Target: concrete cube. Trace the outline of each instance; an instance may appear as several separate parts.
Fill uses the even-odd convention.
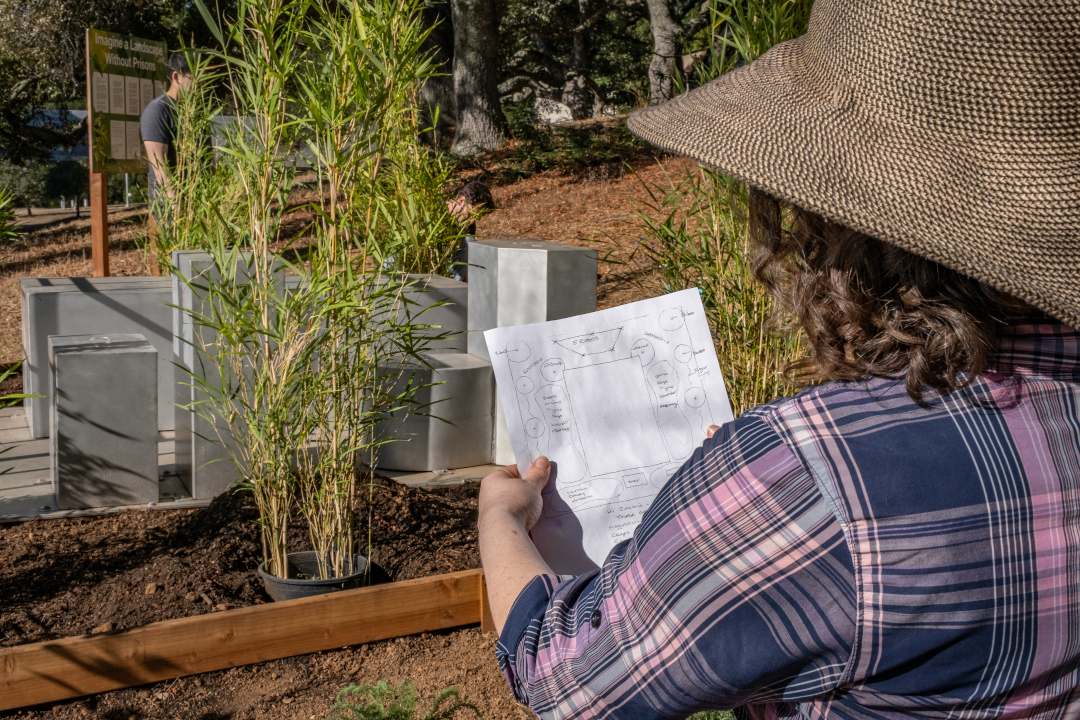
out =
[[[60,510],[130,505],[156,502],[159,498],[157,412],[158,386],[158,351],[141,334],[111,334],[87,336],[55,336],[48,339],[48,354],[54,380],[51,409],[50,446],[53,487]]]
[[[27,359],[23,367],[25,392],[45,396],[24,400],[32,436],[38,438],[47,437],[49,432],[50,392],[52,381],[48,357],[48,336],[142,334],[158,351],[158,414],[155,429],[173,430],[174,419],[171,407],[174,377],[171,308],[171,282],[169,278],[114,277],[109,278],[22,278],[20,282],[22,310],[22,331],[23,349]]]
[[[490,463],[492,459],[491,443],[495,400],[494,376],[489,362],[471,355],[460,353],[423,353],[423,357],[430,363],[430,367],[414,366],[403,371],[399,390],[403,389],[411,374],[414,383],[423,387],[417,393],[417,400],[428,406],[421,411],[429,416],[411,414],[382,425],[382,431],[399,440],[380,446],[377,462],[379,468],[412,471],[428,471],[476,466]]]
[[[413,323],[439,326],[429,330],[421,331],[421,335],[432,336],[445,333],[455,333],[447,338],[430,342],[428,349],[433,351],[463,353],[467,352],[468,309],[469,286],[465,283],[441,276],[427,274],[425,275],[407,275],[408,279],[416,283],[409,288],[407,295],[410,301],[417,303],[410,309]]]
[[[468,341],[467,346],[469,354],[490,360],[483,332],[488,329],[549,321],[596,311],[598,257],[595,250],[530,239],[476,241],[469,246],[469,271]],[[494,462],[503,465],[512,464],[515,460],[501,403],[497,402],[494,438]]]

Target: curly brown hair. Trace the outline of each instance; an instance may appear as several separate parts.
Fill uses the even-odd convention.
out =
[[[1026,303],[954,270],[751,189],[749,195],[749,223],[756,276],[768,287],[782,316],[795,318],[806,334],[814,353],[787,368],[790,376],[802,381],[855,380],[869,376],[904,378],[909,397],[924,406],[927,388],[942,396],[965,386],[985,369],[1003,326],[1039,313]]]

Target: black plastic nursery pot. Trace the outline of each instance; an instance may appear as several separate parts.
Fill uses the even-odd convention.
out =
[[[324,579],[312,579],[319,573],[317,555],[314,550],[287,554],[288,578],[280,578],[267,573],[265,569],[265,563],[259,564],[258,573],[267,592],[274,601],[282,601],[325,594],[350,589],[389,582],[390,578],[382,568],[359,555],[354,556],[354,567],[360,568],[356,573],[343,577]]]

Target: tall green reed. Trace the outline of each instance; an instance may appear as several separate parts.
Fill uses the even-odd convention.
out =
[[[15,197],[4,187],[0,187],[0,242],[10,241],[18,238],[18,233],[14,208]]]
[[[192,381],[202,396],[193,409],[228,428],[221,440],[234,456],[259,509],[266,568],[274,575],[287,576],[288,527],[298,508],[324,578],[351,574],[358,541],[354,506],[360,486],[356,468],[386,441],[376,430],[390,415],[419,410],[413,385],[398,382],[403,372],[421,362],[428,342],[408,294],[412,281],[402,273],[385,273],[388,258],[405,256],[395,249],[429,242],[446,213],[445,204],[426,193],[431,167],[423,156],[401,152],[415,125],[415,99],[420,83],[433,69],[422,47],[427,31],[420,20],[421,1],[240,0],[229,24],[219,23],[199,0],[196,4],[223,49],[203,54],[214,63],[238,121],[226,127],[212,167],[204,174],[175,172],[178,197],[193,199],[177,209],[190,214],[167,229],[175,234],[175,247],[203,249],[213,257],[217,273],[191,285],[206,302],[193,320],[200,330],[197,347],[209,368],[195,372]],[[289,205],[299,165],[306,160],[316,171],[320,195],[300,208]],[[282,243],[287,216],[301,210],[311,218],[289,243]],[[179,129],[194,154],[200,142],[198,122]],[[289,292],[283,288],[285,273],[299,274],[299,283]],[[427,269],[420,261],[406,267]]]
[[[806,352],[804,340],[800,332],[785,329],[767,292],[754,278],[747,232],[747,192],[744,183],[706,168],[687,169],[679,179],[668,177],[666,184],[646,185],[649,196],[637,215],[646,236],[636,251],[656,264],[659,289],[668,293],[696,286],[700,291],[736,416],[752,407],[794,392],[798,388],[783,374],[787,366]],[[775,44],[802,35],[807,27],[812,0],[715,0],[709,5],[710,21],[706,31],[708,46],[713,48],[706,62],[697,65],[697,81],[702,85],[760,56]]]
[[[656,265],[659,287],[666,293],[698,287],[736,417],[749,408],[790,393],[796,388],[784,376],[785,365],[801,356],[803,345],[799,334],[781,331],[773,327],[773,304],[765,288],[754,279],[746,230],[746,187],[732,178],[701,168],[686,172],[680,180],[670,179],[667,186],[647,186],[649,197],[638,214],[647,236],[636,249]]]

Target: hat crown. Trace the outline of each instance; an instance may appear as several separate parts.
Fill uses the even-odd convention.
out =
[[[807,33],[800,44],[806,84],[817,89],[823,101],[858,112],[861,106],[875,115],[926,130],[995,141],[1038,137],[1042,141],[1080,140],[1080,0],[816,0]]]

